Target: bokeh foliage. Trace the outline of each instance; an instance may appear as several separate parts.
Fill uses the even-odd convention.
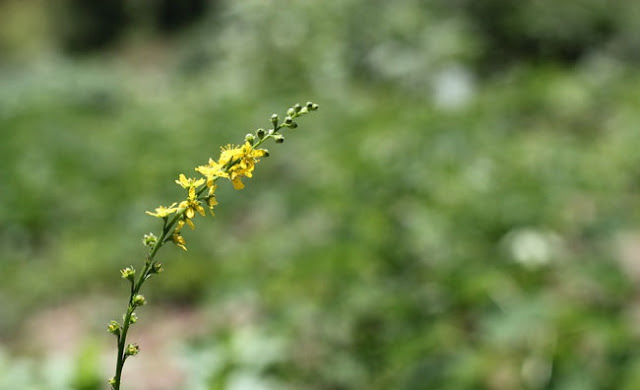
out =
[[[217,216],[187,237],[190,250],[164,252],[166,273],[148,286],[152,304],[195,306],[217,320],[208,334],[182,342],[189,389],[363,389],[632,389],[640,386],[638,343],[639,217],[640,145],[640,74],[637,70],[638,6],[631,2],[584,0],[569,2],[383,1],[352,0],[337,2],[210,2],[182,22],[161,24],[162,7],[172,2],[133,2],[112,22],[130,20],[110,39],[77,45],[79,26],[70,25],[21,48],[19,33],[6,34],[0,42],[7,54],[0,66],[0,180],[0,336],[9,340],[33,311],[92,293],[121,296],[117,270],[143,255],[140,237],[157,226],[144,212],[181,196],[173,181],[177,175],[217,154],[219,145],[240,141],[248,130],[267,125],[265,118],[298,101],[315,100],[322,108],[262,161],[243,192],[220,187]],[[56,381],[29,379],[20,373],[39,371],[10,352],[0,362],[0,388],[54,388]],[[62,9],[9,1],[0,4],[16,14],[72,23]],[[74,388],[94,389],[98,369],[81,358],[67,378]],[[98,326],[114,315],[95,309]],[[91,345],[77,354],[97,356]],[[1,32],[20,32],[4,23]]]

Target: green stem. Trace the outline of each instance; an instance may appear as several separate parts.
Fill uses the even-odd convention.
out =
[[[162,234],[160,238],[147,257],[143,271],[140,274],[137,281],[132,284],[127,311],[124,318],[121,332],[118,338],[118,347],[116,367],[116,373],[114,377],[114,383],[112,386],[113,390],[120,390],[121,379],[123,367],[127,357],[125,350],[126,346],[126,340],[128,331],[131,324],[131,319],[136,306],[134,304],[134,298],[140,291],[145,281],[150,275],[153,265],[155,264],[154,259],[158,251],[164,244],[169,233],[180,216],[176,215],[171,222],[165,224]]]

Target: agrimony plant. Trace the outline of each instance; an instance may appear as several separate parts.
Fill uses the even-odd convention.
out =
[[[121,390],[122,370],[127,359],[138,354],[140,349],[136,343],[127,343],[127,335],[130,328],[139,319],[134,310],[146,304],[146,299],[141,293],[143,285],[150,277],[163,271],[163,266],[156,258],[159,251],[165,244],[170,242],[186,251],[188,247],[181,231],[185,225],[195,230],[194,218],[199,215],[205,217],[207,207],[213,216],[213,210],[218,204],[215,194],[219,178],[229,180],[237,191],[244,188],[243,178],[251,178],[258,159],[269,156],[268,150],[260,147],[269,139],[281,144],[285,140],[281,132],[284,129],[294,129],[298,126],[296,120],[301,116],[318,109],[318,105],[309,101],[304,105],[297,104],[288,109],[286,117],[281,122],[277,114],[273,114],[270,119],[271,127],[267,130],[260,128],[246,135],[242,145],[228,145],[222,148],[218,160],[210,158],[207,164],[196,167],[197,177],[188,177],[181,173],[176,183],[186,191],[186,198],[167,206],[160,206],[148,214],[162,220],[162,227],[159,234],[150,233],[143,236],[143,244],[149,249],[140,272],[132,266],[120,270],[122,278],[130,283],[130,294],[126,311],[121,322],[111,320],[107,330],[117,338],[117,351],[115,375],[108,380],[113,390]]]

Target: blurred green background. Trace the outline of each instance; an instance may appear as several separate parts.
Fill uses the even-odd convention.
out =
[[[283,145],[268,145],[272,156],[263,160],[243,191],[220,185],[216,218],[197,221],[198,230],[185,233],[190,252],[168,246],[160,255],[167,271],[144,287],[148,302],[130,336],[143,351],[125,367],[125,389],[254,390],[287,389],[335,390],[510,389],[640,389],[640,172],[640,3],[617,0],[532,1],[416,0],[276,1],[186,0],[79,0],[43,1],[0,0],[0,390],[103,390],[115,364],[115,342],[106,331],[107,322],[122,315],[128,291],[117,270],[142,262],[142,233],[159,230],[158,221],[143,213],[184,196],[172,180],[217,155],[221,145],[240,142],[245,133],[268,125],[267,117],[298,102],[317,101],[321,110],[304,118]]]

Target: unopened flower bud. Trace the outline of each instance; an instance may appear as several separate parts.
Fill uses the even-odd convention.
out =
[[[298,126],[299,125],[295,122],[293,122],[289,124],[289,127],[293,129],[297,128]]]
[[[125,355],[128,356],[134,356],[138,354],[140,350],[139,346],[136,344],[128,344],[125,350]]]
[[[315,111],[316,110],[319,108],[319,105],[314,103],[311,108],[311,110]]]
[[[112,385],[112,386],[116,384],[116,380],[115,377],[112,377],[108,379],[108,384]]]
[[[146,300],[143,295],[137,294],[139,295],[134,296],[132,302],[134,306],[143,306],[146,302]]]
[[[258,137],[258,138],[262,139],[265,135],[265,130],[262,128],[258,128],[260,129],[257,129],[256,133]]]
[[[271,117],[271,123],[275,126],[273,127],[277,127],[277,124],[279,119],[278,115],[274,113]]]
[[[301,112],[299,111],[303,108],[302,107],[299,103],[296,103],[293,108],[294,108],[294,109],[296,113],[299,112]]]
[[[283,143],[284,141],[284,137],[280,134],[276,134],[273,136],[276,143]]]
[[[287,112],[287,115],[293,117],[296,113],[297,111],[293,108],[289,108]]]
[[[255,136],[253,134],[249,133],[250,134],[246,134],[245,139],[246,142],[248,142],[252,145],[253,145],[255,138]]]
[[[305,104],[305,105],[307,109],[311,110],[313,107],[313,103],[309,101]]]
[[[284,122],[286,125],[290,125],[293,121],[293,120],[291,116],[287,116],[286,118],[285,116]]]
[[[137,322],[138,318],[137,314],[136,313],[132,313],[130,319],[130,323],[133,324]]]

